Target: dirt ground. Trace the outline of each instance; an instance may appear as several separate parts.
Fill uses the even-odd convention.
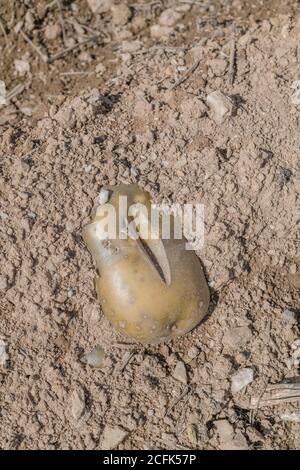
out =
[[[300,92],[300,2],[227,0],[215,1],[180,0],[115,2],[111,0],[2,1],[0,8],[0,230],[1,250],[0,295],[0,448],[7,449],[300,449],[299,365],[300,275],[299,233],[300,223]],[[211,308],[205,321],[189,334],[173,342],[144,347],[117,333],[103,316],[94,291],[94,264],[80,236],[102,185],[135,182],[151,193],[154,202],[180,203],[199,202],[205,205],[205,246],[199,253],[211,291]],[[220,90],[232,105],[229,115],[219,122],[206,100],[209,93]],[[88,364],[87,355],[98,345],[106,352],[100,368]],[[272,400],[265,399],[270,386],[274,383]]]

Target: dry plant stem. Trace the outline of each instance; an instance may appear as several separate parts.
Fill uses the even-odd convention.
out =
[[[4,25],[0,17],[0,29],[2,30],[5,40],[6,44],[6,48],[8,45],[8,36]]]
[[[300,400],[300,383],[280,383],[276,384],[269,385],[266,389],[264,393],[261,397],[253,397],[250,402],[250,409],[276,405],[283,403],[291,402]]]
[[[25,88],[25,85],[20,84],[15,87],[9,92],[7,93],[6,98],[7,100],[11,100],[12,99],[21,93],[22,93]]]
[[[36,51],[43,61],[43,62],[48,63],[49,61],[49,59],[47,55],[42,53],[40,49],[35,45],[27,35],[27,34],[20,30],[20,33],[21,35],[28,44]]]
[[[59,11],[59,20],[62,30],[63,41],[66,46],[66,37],[65,26],[65,22],[63,16],[63,12],[60,0],[56,0],[56,3],[58,7]]]
[[[176,398],[173,402],[167,409],[164,416],[167,416],[178,403],[191,391],[191,387],[189,386],[187,386],[184,391],[180,394],[178,398]]]
[[[176,87],[180,85],[188,79],[194,72],[198,67],[200,63],[200,59],[198,59],[188,71],[178,80],[170,87],[170,90],[172,90],[176,88]]]
[[[102,33],[99,33],[99,34],[92,37],[88,38],[87,39],[61,51],[59,53],[55,54],[48,59],[49,64],[50,63],[53,63],[54,61],[59,59],[63,57],[69,53],[84,45],[85,45],[92,41],[97,39],[102,36]]]
[[[230,54],[230,60],[228,76],[228,83],[231,85],[233,85],[235,76],[235,72],[236,50],[235,31],[235,25],[233,22],[232,31],[232,36]]]

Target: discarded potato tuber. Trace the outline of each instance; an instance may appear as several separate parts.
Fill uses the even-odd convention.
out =
[[[161,239],[160,235],[152,238],[153,228],[148,217],[138,226],[130,226],[133,219],[128,210],[122,219],[120,196],[127,196],[127,207],[143,204],[150,213],[150,196],[135,185],[121,185],[105,189],[100,198],[102,204],[96,209],[91,222],[83,230],[82,236],[96,264],[97,274],[95,281],[96,290],[105,315],[118,330],[143,343],[155,343],[171,339],[183,335],[195,327],[203,318],[207,312],[209,301],[209,291],[200,262],[194,251],[185,250],[185,239],[175,239],[171,232],[170,239]],[[104,218],[113,207],[117,222],[117,237],[106,233],[107,226],[103,224]],[[132,237],[122,238],[126,230],[135,232]]]

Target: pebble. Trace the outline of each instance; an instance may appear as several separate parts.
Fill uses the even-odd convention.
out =
[[[72,405],[71,409],[73,417],[77,420],[83,415],[85,408],[85,395],[84,390],[80,387],[77,388],[77,389],[72,392],[72,396],[71,399]]]
[[[24,60],[15,59],[14,62],[15,69],[17,73],[21,76],[25,75],[26,73],[30,72],[30,65],[28,61]]]
[[[185,365],[182,361],[178,361],[174,369],[173,374],[172,374],[175,379],[185,384],[187,384],[187,374]]]
[[[0,338],[0,366],[4,366],[5,367],[9,359],[9,357],[7,353],[7,346],[4,340]]]
[[[122,3],[118,5],[112,5],[111,8],[112,17],[112,21],[115,26],[121,26],[126,24],[129,20],[131,16],[131,11],[129,7],[123,3]]]
[[[100,76],[104,74],[106,70],[105,64],[104,66],[102,63],[100,63],[96,65],[95,70],[97,76]]]
[[[44,33],[46,41],[47,40],[55,40],[59,35],[61,31],[61,28],[59,24],[57,22],[56,24],[48,25],[46,27]]]
[[[104,450],[111,450],[115,448],[125,439],[128,434],[129,433],[122,428],[118,426],[113,427],[111,426],[106,425],[103,433],[101,445],[101,449]]]
[[[232,393],[236,393],[240,391],[252,382],[254,377],[254,373],[252,369],[250,368],[243,368],[245,369],[241,369],[234,374],[231,378],[231,391]]]
[[[152,25],[150,29],[150,34],[153,39],[168,39],[168,38],[173,31],[174,31],[173,28],[167,26],[163,26],[156,24],[157,25]]]
[[[296,264],[292,264],[289,269],[289,272],[292,274],[296,274],[297,270],[297,266]]]
[[[289,309],[285,309],[282,313],[283,316],[285,320],[291,321],[295,321],[297,319],[297,315],[294,311]]]
[[[222,124],[228,117],[232,115],[233,111],[233,104],[231,99],[226,95],[220,91],[214,91],[207,96],[207,103],[211,110],[212,115],[212,119],[218,124]]]
[[[97,200],[98,198],[98,203],[101,205],[103,205],[108,202],[109,198],[109,190],[105,189],[106,188],[101,188]]]
[[[166,27],[174,26],[182,17],[183,16],[182,13],[176,11],[170,8],[165,10],[161,13],[161,14],[158,20],[159,24],[163,26],[168,26]]]
[[[2,105],[6,105],[6,86],[4,81],[0,80],[0,106]]]
[[[87,2],[90,8],[93,13],[104,13],[109,11],[110,10],[113,3],[113,0],[87,0]]]
[[[3,275],[0,275],[0,290],[6,290],[8,286],[8,283],[7,276]]]
[[[86,363],[91,366],[97,368],[101,367],[103,365],[103,361],[105,357],[105,352],[103,348],[101,346],[97,345],[91,352],[85,355]]]
[[[244,450],[248,449],[248,445],[245,436],[238,429],[235,433],[233,426],[225,419],[220,419],[222,420],[215,421],[214,424],[217,434],[219,438],[220,446],[219,445],[220,450]]]

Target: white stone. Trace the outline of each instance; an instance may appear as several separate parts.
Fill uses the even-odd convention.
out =
[[[128,433],[125,430],[118,426],[113,427],[107,425],[104,430],[101,442],[101,449],[104,450],[111,450],[115,448],[124,440]]]
[[[159,24],[163,26],[169,26],[167,27],[174,26],[182,17],[182,13],[174,11],[171,8],[164,10],[161,14],[158,20]]]
[[[100,346],[99,345],[95,347],[90,353],[86,354],[85,359],[86,359],[86,363],[91,366],[97,368],[101,367],[103,365],[103,361],[105,357],[105,353],[104,349]]]
[[[128,6],[124,4],[121,4],[117,5],[113,5],[111,6],[112,20],[113,24],[117,26],[125,25],[127,23],[131,16],[131,11],[129,7],[128,9]]]
[[[101,205],[103,205],[107,203],[109,199],[109,190],[105,189],[106,188],[101,188],[97,200],[98,198],[98,203]]]
[[[0,105],[5,105],[7,104],[6,97],[6,86],[4,81],[0,80]]]
[[[231,389],[232,393],[236,393],[240,391],[248,385],[253,381],[254,375],[253,370],[250,368],[243,368],[236,372],[231,378]]]
[[[173,28],[167,27],[168,26],[163,26],[156,24],[154,25],[152,25],[150,29],[150,34],[153,39],[167,39],[173,31]]]
[[[214,121],[218,124],[222,124],[228,117],[232,115],[233,109],[233,103],[231,99],[226,95],[220,91],[214,91],[207,96],[207,103],[211,110],[212,117]]]
[[[3,339],[0,338],[0,366],[5,366],[9,359],[9,357],[6,350],[7,346]]]
[[[56,24],[48,25],[46,26],[44,34],[46,39],[49,40],[55,40],[59,35],[61,31],[61,28],[59,24],[57,22]]]
[[[28,61],[24,60],[15,59],[14,62],[16,72],[21,76],[25,75],[26,73],[30,72],[30,65]]]
[[[178,361],[172,374],[175,379],[185,384],[187,383],[187,374],[185,365],[182,361]]]

